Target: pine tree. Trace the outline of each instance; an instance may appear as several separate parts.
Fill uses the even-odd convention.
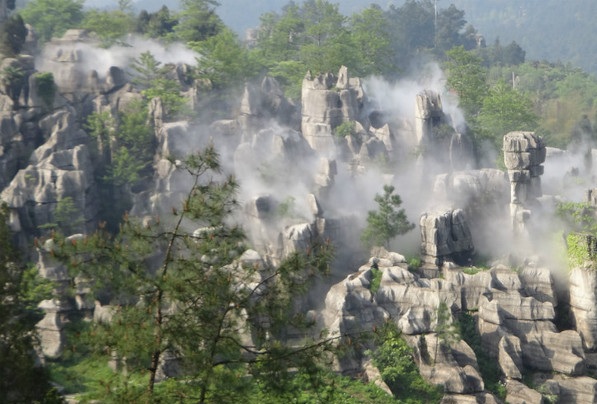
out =
[[[374,199],[378,206],[378,211],[368,211],[367,221],[367,225],[361,236],[361,240],[366,247],[379,246],[389,247],[390,240],[395,237],[406,233],[414,228],[414,224],[409,222],[404,209],[399,209],[402,201],[399,195],[394,194],[395,188],[390,185],[384,185],[384,195],[376,194]]]
[[[36,302],[32,287],[35,283],[34,268],[26,271],[19,263],[19,258],[17,252],[12,243],[12,236],[7,224],[8,210],[5,204],[0,209],[0,364],[0,402],[4,403],[25,402],[35,402],[56,403],[61,402],[60,398],[50,386],[47,373],[43,367],[36,363],[34,347],[36,343],[34,328],[35,323],[40,319],[33,306]]]
[[[185,171],[190,182],[189,191],[180,206],[172,209],[172,215],[141,223],[132,217],[125,217],[117,236],[111,236],[103,231],[79,241],[56,240],[56,255],[67,261],[76,274],[93,280],[93,290],[110,302],[114,312],[110,322],[95,324],[89,334],[98,349],[125,359],[127,374],[146,374],[146,387],[137,386],[125,377],[110,386],[109,394],[115,399],[130,402],[183,399],[203,403],[229,401],[238,394],[238,401],[261,380],[259,384],[275,390],[291,369],[317,372],[316,361],[331,342],[325,339],[311,340],[304,330],[305,318],[295,310],[296,293],[307,289],[309,278],[327,270],[330,257],[326,243],[315,244],[307,251],[294,253],[278,269],[244,268],[237,259],[246,248],[242,229],[230,223],[230,216],[238,205],[235,196],[237,185],[233,178],[222,176],[216,151],[210,146],[202,152],[177,163],[178,170]],[[168,358],[178,365],[181,377],[170,382],[174,389],[156,388],[160,364]],[[288,338],[290,330],[302,342],[290,344]]]

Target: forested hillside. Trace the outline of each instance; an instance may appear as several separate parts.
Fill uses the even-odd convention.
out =
[[[459,8],[465,10],[468,20],[478,28],[490,44],[498,38],[503,44],[514,40],[526,50],[528,59],[571,64],[597,75],[597,67],[594,61],[597,54],[597,44],[594,39],[597,35],[597,28],[594,23],[594,17],[597,13],[597,3],[590,0],[561,1],[555,0],[538,1],[530,0],[489,0],[485,1],[467,0],[454,0],[453,3]]]

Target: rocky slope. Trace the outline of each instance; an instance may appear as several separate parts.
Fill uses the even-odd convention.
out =
[[[540,177],[551,160],[540,138],[531,133],[515,132],[505,137],[506,172],[491,168],[477,169],[470,138],[452,128],[451,117],[443,112],[441,94],[429,90],[420,92],[409,101],[415,106],[413,116],[394,116],[387,104],[371,102],[362,79],[352,78],[344,67],[338,74],[305,75],[300,107],[286,99],[275,80],[268,78],[244,88],[236,115],[215,121],[205,118],[172,122],[165,119],[160,101],[153,99],[148,118],[154,131],[156,148],[150,179],[130,192],[135,216],[153,215],[168,210],[184,185],[177,177],[170,156],[181,156],[212,141],[220,149],[225,167],[239,176],[244,207],[241,217],[254,249],[242,258],[253,264],[276,265],[289,253],[318,238],[333,240],[338,257],[329,280],[315,285],[303,308],[311,311],[319,326],[339,335],[374,328],[389,320],[397,325],[413,348],[422,375],[431,382],[445,386],[445,402],[499,402],[486,390],[474,349],[461,338],[446,344],[437,333],[439,309],[445,304],[454,322],[464,313],[473,317],[483,350],[499,364],[510,403],[539,403],[555,396],[560,403],[597,401],[597,379],[592,378],[596,366],[597,318],[596,272],[581,266],[561,276],[561,264],[547,252],[552,246],[539,237],[556,198],[542,195]],[[78,220],[74,232],[91,232],[101,220],[94,145],[84,124],[91,112],[107,112],[115,116],[142,95],[130,84],[123,65],[99,72],[88,68],[94,43],[83,31],[69,31],[64,37],[49,44],[36,61],[30,56],[2,60],[1,73],[6,76],[8,65],[23,70],[23,81],[0,80],[0,197],[11,209],[11,226],[25,249],[31,244],[32,237],[44,234],[43,226],[56,220],[58,203],[71,197]],[[412,271],[402,254],[377,249],[368,263],[358,240],[364,213],[383,183],[394,183],[404,198],[411,220],[418,222],[422,267]],[[109,309],[94,302],[83,280],[78,279],[76,300],[58,298],[41,304],[47,315],[38,325],[46,357],[60,356],[63,324],[71,310],[81,310],[100,321],[109,318]],[[51,259],[48,245],[36,251],[41,275],[65,284],[71,281],[63,267]],[[185,65],[170,66],[196,114],[201,114],[201,84],[188,81]],[[338,361],[338,371],[374,374],[367,357],[348,357]],[[470,264],[481,254],[512,258],[475,273]],[[49,93],[36,64],[54,74],[55,90]],[[381,271],[381,287],[371,291],[372,271]],[[430,362],[428,347],[440,347]]]

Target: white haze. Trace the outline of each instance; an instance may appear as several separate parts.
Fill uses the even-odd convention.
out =
[[[369,77],[362,82],[373,109],[384,111],[387,120],[400,123],[395,135],[399,141],[393,153],[397,163],[390,176],[385,174],[373,165],[355,177],[349,169],[348,163],[336,159],[338,173],[325,199],[324,214],[326,218],[356,217],[359,225],[351,230],[358,234],[365,223],[367,211],[377,208],[373,196],[382,193],[384,184],[393,184],[401,198],[409,220],[418,225],[421,213],[433,207],[442,205],[442,201],[433,199],[433,178],[424,176],[424,172],[439,173],[447,170],[429,158],[424,161],[414,155],[415,100],[418,93],[425,90],[431,90],[441,95],[443,111],[450,116],[454,128],[460,132],[466,125],[456,97],[446,90],[444,74],[436,63],[428,63],[409,77],[394,83],[389,83],[378,77]],[[209,126],[199,126],[192,131],[187,150],[192,151],[213,140],[218,145],[224,167],[230,172],[235,171],[241,185],[240,198],[245,202],[259,195],[271,195],[279,202],[293,200],[293,208],[297,216],[308,220],[313,218],[307,202],[307,195],[314,190],[313,178],[321,168],[322,160],[316,155],[304,160],[293,160],[291,155],[280,159],[273,159],[271,151],[276,141],[301,136],[298,132],[271,122],[260,132],[244,134],[244,141],[251,145],[252,155],[243,157],[237,153],[237,142],[214,137]],[[96,70],[101,76],[112,66],[126,67],[143,52],[149,51],[162,63],[178,63],[195,64],[196,53],[177,43],[167,46],[145,39],[132,37],[127,40],[133,46],[102,49],[86,44],[77,44],[71,49],[78,54],[81,70]],[[565,194],[567,200],[583,201],[586,189],[592,187],[594,175],[575,177],[566,174],[582,160],[570,153],[555,157],[552,153],[546,162],[543,182],[546,193]],[[486,231],[481,234],[482,240],[473,241],[498,255],[506,254],[516,241],[510,236],[509,207],[506,202],[503,216],[488,218]],[[417,255],[420,247],[420,233],[418,228],[391,244],[393,249],[404,254]],[[59,71],[62,63],[57,63],[57,49],[47,45],[37,63],[39,70]],[[534,212],[535,220],[546,223],[554,222],[553,209],[548,202],[542,201],[546,208]],[[209,122],[209,117],[199,117],[198,122]],[[495,155],[488,159],[495,162]],[[535,245],[544,241],[537,239]],[[474,223],[482,227],[485,223]]]
[[[116,45],[107,49],[98,47],[90,43],[77,42],[71,45],[66,45],[61,43],[54,45],[50,43],[46,44],[41,54],[36,60],[36,67],[41,71],[47,71],[55,73],[63,67],[63,61],[68,61],[68,55],[64,55],[65,51],[72,53],[77,62],[77,68],[82,72],[86,73],[95,70],[100,77],[104,77],[111,66],[117,66],[125,69],[144,52],[149,52],[162,64],[182,64],[195,65],[198,54],[180,43],[165,45],[150,39],[143,38],[138,36],[130,35],[124,41],[125,45]],[[62,54],[58,53],[62,49]]]

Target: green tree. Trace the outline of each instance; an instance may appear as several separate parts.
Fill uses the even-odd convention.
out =
[[[486,75],[486,71],[482,65],[482,59],[471,52],[465,50],[463,46],[458,46],[446,52],[447,59],[445,63],[445,67],[447,71],[447,87],[458,95],[459,99],[459,105],[463,110],[466,118],[469,123],[474,123],[482,105],[482,101],[487,91]]]
[[[362,242],[368,247],[377,246],[383,246],[389,248],[390,240],[396,236],[404,234],[413,229],[415,225],[409,222],[404,209],[399,209],[402,201],[399,195],[394,194],[395,188],[390,185],[383,185],[384,195],[376,194],[374,199],[378,206],[378,211],[368,211],[367,221],[367,225],[363,231],[361,238]]]
[[[386,13],[391,29],[390,33],[391,37],[392,53],[394,55],[393,64],[398,69],[403,71],[407,69],[409,64],[414,56],[432,48],[434,44],[434,5],[428,0],[420,1],[408,0],[400,7],[391,5]]]
[[[236,36],[230,29],[224,28],[220,33],[200,42],[193,42],[189,44],[192,49],[198,52],[200,56],[196,58],[197,62],[197,74],[199,78],[204,78],[209,79],[215,89],[220,89],[226,87],[236,87],[241,84],[247,79],[255,75],[257,69],[250,58],[246,49],[241,45]]]
[[[141,224],[129,216],[125,218],[118,235],[112,237],[102,231],[81,241],[65,243],[58,239],[56,255],[66,260],[77,275],[83,275],[92,280],[93,291],[106,293],[115,309],[112,322],[95,324],[90,334],[100,350],[107,350],[125,358],[129,374],[144,374],[146,382],[143,387],[123,377],[121,382],[107,387],[107,395],[122,398],[124,393],[128,402],[167,401],[182,399],[202,403],[240,400],[254,384],[248,382],[253,378],[272,391],[292,378],[287,374],[290,368],[308,372],[317,371],[316,359],[328,343],[324,340],[294,346],[287,343],[285,333],[291,325],[296,332],[305,321],[304,316],[293,311],[297,291],[307,290],[309,277],[327,270],[329,263],[329,250],[324,243],[312,246],[310,250],[293,254],[276,269],[262,272],[256,267],[240,267],[236,260],[244,250],[244,236],[242,230],[227,220],[237,206],[235,195],[237,185],[233,178],[220,176],[218,154],[210,147],[176,165],[192,184],[180,207],[172,208],[173,216],[162,216],[150,223]],[[166,354],[175,356],[185,375],[170,382],[175,388],[157,388],[156,379],[159,363]],[[243,339],[249,332],[253,334],[254,344],[246,344]]]
[[[20,66],[15,64],[12,64],[5,67],[0,73],[0,82],[5,89],[7,95],[13,100],[15,107],[18,107],[18,99],[20,95],[22,89],[25,83],[25,73]]]
[[[439,387],[430,385],[422,378],[414,361],[412,350],[403,339],[399,330],[394,324],[388,322],[375,331],[374,338],[376,344],[376,348],[370,352],[374,365],[379,369],[383,380],[390,388],[395,397],[408,403],[415,402],[435,403],[440,402],[443,394]]]
[[[135,31],[151,38],[170,38],[174,36],[174,29],[178,23],[178,21],[170,12],[167,6],[163,5],[158,11],[149,14],[146,10],[142,10],[137,17]]]
[[[529,98],[504,81],[500,81],[489,89],[487,96],[483,99],[482,106],[477,119],[479,130],[481,134],[484,138],[489,139],[499,150],[504,135],[512,131],[532,131],[536,129],[538,125],[538,119],[533,109]]]
[[[148,102],[154,98],[160,98],[167,119],[173,117],[180,113],[183,113],[186,102],[185,98],[181,94],[181,87],[180,82],[171,78],[168,74],[168,67],[161,64],[149,50],[140,54],[138,58],[134,59],[131,66],[134,73],[132,82],[141,89],[141,93]]]
[[[55,37],[61,36],[68,29],[78,27],[82,21],[84,16],[83,9],[84,0],[32,0],[26,4],[24,8],[20,10],[20,14],[25,22],[32,25],[42,42],[48,41]]]
[[[132,207],[131,192],[138,184],[142,180],[151,174],[151,165],[155,148],[153,127],[148,121],[147,107],[145,102],[136,101],[130,103],[118,117],[112,117],[108,111],[94,113],[88,116],[85,128],[94,140],[94,152],[96,180],[101,184],[99,188],[101,196],[100,214],[102,219],[108,222],[108,228],[114,230],[121,218],[123,213]]]
[[[381,8],[375,4],[352,16],[350,20],[350,29],[352,41],[358,53],[357,58],[360,62],[355,74],[362,76],[371,75],[382,75],[391,74],[393,69],[392,60],[390,30],[389,22]]]
[[[84,219],[79,208],[75,204],[75,202],[72,197],[68,196],[59,200],[54,211],[53,221],[40,226],[40,228],[58,230],[65,234],[69,235],[74,233],[81,232],[81,228],[84,223]]]
[[[12,243],[12,235],[7,223],[9,213],[7,207],[4,203],[0,209],[0,302],[0,363],[4,364],[0,368],[0,401],[8,403],[31,402],[61,403],[62,401],[57,393],[53,392],[46,373],[43,367],[36,363],[34,347],[36,343],[34,324],[42,318],[36,310],[36,305],[41,299],[48,296],[38,296],[34,288],[41,292],[40,284],[36,279],[36,268],[27,271],[21,266],[18,254]],[[49,292],[46,287],[42,294]]]
[[[458,9],[452,4],[446,9],[442,10],[438,13],[435,36],[435,45],[436,51],[440,51],[444,52],[456,46],[464,46],[466,41],[462,32],[465,26],[466,22],[464,18],[465,12]]]
[[[178,23],[174,28],[177,35],[183,42],[200,42],[218,34],[225,27],[222,21],[215,11],[220,2],[214,0],[180,0],[181,10],[178,14]]]
[[[108,47],[117,43],[121,43],[127,34],[131,32],[134,20],[133,16],[121,10],[106,11],[94,9],[87,12],[82,23],[82,27],[88,30],[96,33],[101,40],[104,47]]]
[[[333,4],[325,0],[309,0],[303,3],[301,10],[302,17],[305,22],[304,41],[300,49],[300,57],[304,64],[315,73],[336,72],[343,64],[351,68],[356,65],[356,58],[349,31],[346,26],[347,19],[339,11],[338,4]]]

